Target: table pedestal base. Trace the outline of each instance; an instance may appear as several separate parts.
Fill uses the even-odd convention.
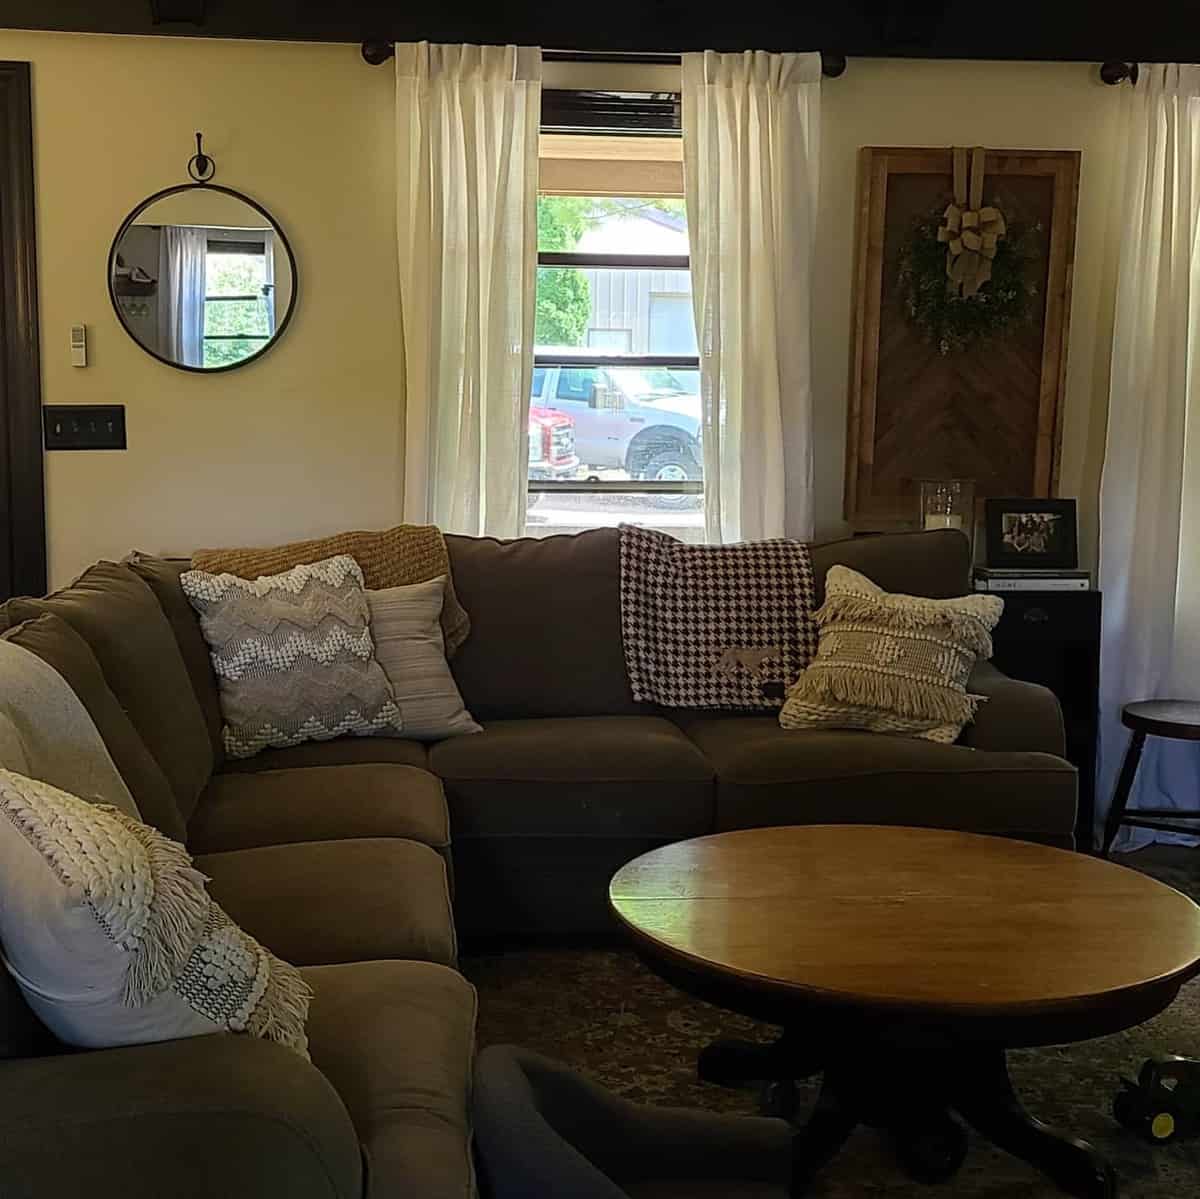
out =
[[[883,1129],[892,1137],[901,1166],[917,1181],[932,1183],[952,1178],[966,1159],[967,1135],[961,1119],[994,1144],[1038,1168],[1068,1194],[1084,1199],[1116,1199],[1116,1176],[1106,1161],[1086,1142],[1058,1133],[1025,1112],[1014,1090],[1003,1049],[903,1050],[888,1046],[858,1046],[822,1063],[797,1039],[786,1035],[773,1046],[759,1046],[742,1042],[719,1042],[703,1051],[699,1065],[701,1078],[727,1086],[754,1079],[776,1084],[773,1113],[791,1117],[786,1097],[793,1080],[822,1072],[822,1084],[816,1107],[806,1122],[797,1128],[793,1143],[793,1196],[804,1195],[817,1172],[834,1157],[856,1127],[863,1124]]]

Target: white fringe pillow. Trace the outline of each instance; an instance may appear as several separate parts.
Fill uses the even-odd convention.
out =
[[[790,729],[829,727],[901,734],[948,744],[955,741],[983,698],[966,693],[966,681],[977,659],[992,657],[991,633],[1004,609],[1000,597],[978,594],[942,600],[887,593],[865,576],[837,564],[826,575],[826,601],[814,616],[821,631],[817,656],[792,687],[780,712],[780,726]]]
[[[0,934],[5,964],[38,1017],[62,1042],[87,1048],[111,1047],[230,1031],[277,1041],[307,1057],[306,1021],[311,992],[295,968],[275,957],[236,925],[209,896],[184,847],[112,806],[96,805],[15,772],[0,769]]]

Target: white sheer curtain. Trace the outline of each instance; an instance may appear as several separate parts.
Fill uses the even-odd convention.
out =
[[[524,528],[536,260],[536,206],[540,104],[540,51],[534,48],[429,45],[397,45],[398,234],[406,377],[405,519],[473,535],[517,536]]]
[[[174,362],[193,367],[203,367],[207,241],[208,229],[203,227],[164,225],[160,232],[158,297],[159,345],[162,355]]]
[[[1098,798],[1103,818],[1129,737],[1118,720],[1122,703],[1145,698],[1200,699],[1200,408],[1196,327],[1200,317],[1200,281],[1197,236],[1200,231],[1200,66],[1143,65],[1137,86],[1126,90],[1122,141],[1127,161],[1117,176],[1123,183],[1120,256],[1105,461],[1101,489],[1100,584],[1104,593]],[[1200,809],[1200,746],[1149,738],[1130,805]],[[1124,830],[1118,849],[1153,839],[1145,830]]]
[[[812,399],[810,355],[810,288],[818,187],[821,66],[819,54],[708,53],[683,55],[683,144],[694,303],[701,359],[706,536],[713,543],[787,535],[808,539],[813,533]],[[785,427],[790,451],[785,462]]]

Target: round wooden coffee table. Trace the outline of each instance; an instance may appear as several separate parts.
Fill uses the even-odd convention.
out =
[[[823,1073],[818,1106],[795,1136],[793,1193],[798,1195],[861,1122],[892,1132],[901,1162],[914,1177],[933,1182],[952,1176],[966,1156],[966,1135],[955,1114],[999,1146],[1036,1165],[1071,1195],[1103,1199],[1117,1194],[1113,1170],[1089,1145],[1054,1132],[1024,1112],[1008,1078],[1007,1049],[1078,1041],[1135,1026],[1168,1007],[1183,983],[1200,971],[1200,908],[1185,896],[1133,870],[1081,854],[1000,838],[934,830],[846,825],[754,829],[700,838],[652,851],[623,866],[610,883],[610,905],[651,967],[683,989],[735,1011],[783,1026],[783,1037],[767,1050],[719,1044],[702,1053],[701,1074],[719,1082],[735,1077],[788,1080]]]

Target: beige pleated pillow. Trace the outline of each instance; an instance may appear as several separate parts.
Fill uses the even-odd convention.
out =
[[[405,737],[423,741],[436,740],[483,731],[467,710],[447,662],[441,619],[445,592],[445,576],[424,582],[366,592],[377,660],[390,681],[400,713]]]
[[[976,660],[992,656],[991,634],[1004,608],[999,596],[977,594],[942,600],[888,593],[865,576],[837,564],[827,573],[825,602],[815,615],[820,631],[817,656],[791,688],[779,715],[782,728],[844,728],[898,734],[947,743],[955,741],[983,698],[967,693],[966,682]]]

